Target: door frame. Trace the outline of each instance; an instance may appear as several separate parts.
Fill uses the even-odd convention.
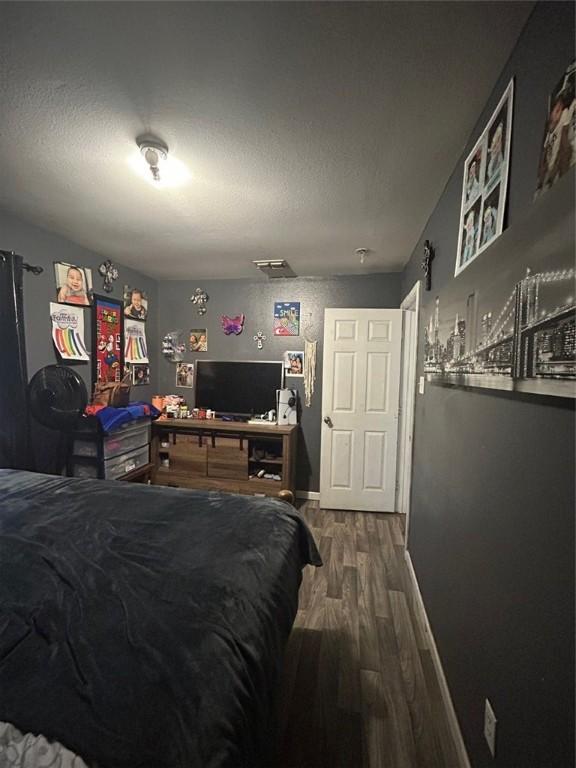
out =
[[[416,401],[418,337],[421,291],[421,281],[418,280],[400,304],[400,308],[404,311],[403,350],[402,357],[402,375],[400,395],[400,417],[399,421],[396,508],[398,512],[406,515],[405,528],[405,548],[407,548],[409,527],[412,478],[413,444],[415,405]]]

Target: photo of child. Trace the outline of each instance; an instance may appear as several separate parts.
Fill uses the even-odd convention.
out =
[[[481,226],[480,247],[486,245],[496,236],[497,230],[498,208],[500,193],[500,185],[497,185],[485,201],[483,211],[481,218]]]
[[[284,354],[284,367],[286,376],[303,377],[304,373],[304,351],[286,351]]]
[[[207,329],[203,329],[191,329],[189,336],[189,348],[191,352],[208,352],[207,341]]]
[[[124,286],[124,316],[137,320],[146,321],[148,310],[148,303],[146,294],[142,290],[135,288],[131,288],[128,286]]]
[[[507,121],[507,111],[508,105],[506,102],[490,128],[488,134],[488,141],[487,164],[485,182],[485,187],[491,186],[494,181],[498,179],[504,162],[505,150],[505,132]]]
[[[194,363],[189,363],[179,362],[176,367],[176,386],[191,388],[194,386]]]
[[[60,262],[54,263],[55,271],[55,276],[57,292],[57,303],[88,306],[92,303],[91,302],[92,283],[91,270],[71,264]]]
[[[538,172],[537,194],[550,187],[576,162],[576,62],[572,62],[555,88],[550,98],[548,117],[546,123],[540,156]]]
[[[132,380],[132,385],[137,386],[148,385],[150,382],[150,368],[148,364],[132,364],[131,368]]]
[[[482,161],[483,145],[481,145],[474,154],[468,165],[467,176],[465,186],[465,207],[473,203],[480,193],[481,189],[480,179],[481,175]]]

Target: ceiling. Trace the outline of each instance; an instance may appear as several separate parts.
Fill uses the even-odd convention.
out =
[[[298,275],[325,275],[398,270],[407,262],[534,3],[451,2],[220,3],[216,2],[40,3],[0,2],[0,206],[92,250],[158,278],[254,277],[253,259],[287,259]],[[158,190],[134,173],[128,161],[136,149],[135,138],[145,132],[159,136],[191,174],[184,186]],[[353,251],[361,247],[371,251],[363,266]]]

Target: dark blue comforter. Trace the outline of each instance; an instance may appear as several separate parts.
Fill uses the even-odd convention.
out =
[[[10,721],[20,729],[59,740],[90,763],[109,768],[252,768],[271,765],[276,685],[283,648],[295,617],[302,566],[321,562],[307,528],[293,509],[281,501],[209,492],[193,492],[112,482],[71,479],[0,469],[0,720]]]

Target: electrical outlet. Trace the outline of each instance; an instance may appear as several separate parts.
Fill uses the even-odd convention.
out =
[[[419,394],[424,394],[425,382],[425,377],[420,375],[419,380]]]
[[[484,736],[486,740],[492,756],[495,757],[496,745],[496,733],[497,719],[488,698],[485,701],[484,730]]]

